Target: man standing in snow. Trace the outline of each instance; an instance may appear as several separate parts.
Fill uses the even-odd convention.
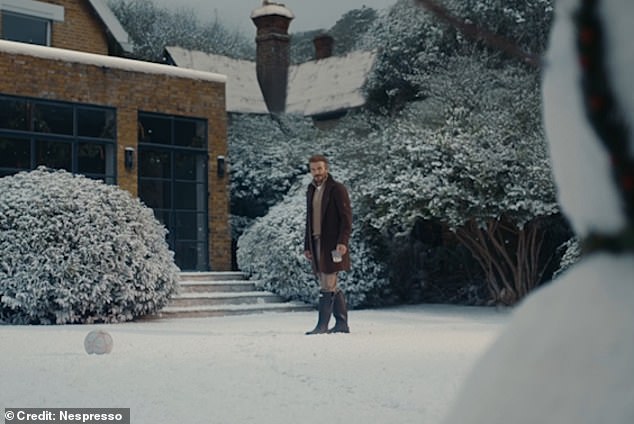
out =
[[[307,259],[311,261],[313,270],[319,280],[320,288],[320,294],[318,306],[318,323],[314,329],[306,333],[310,335],[328,333],[349,333],[349,328],[347,320],[347,307],[344,293],[337,286],[337,272],[350,270],[350,262],[348,245],[352,226],[352,212],[348,193],[344,185],[336,181],[329,173],[327,157],[320,155],[314,155],[309,160],[309,167],[313,180],[307,189],[307,208],[304,253]],[[336,324],[331,330],[327,329],[331,314],[335,316]]]

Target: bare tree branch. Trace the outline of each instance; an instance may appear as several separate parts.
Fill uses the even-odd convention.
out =
[[[434,13],[437,17],[451,25],[470,38],[476,40],[481,40],[490,46],[506,53],[519,59],[525,63],[537,68],[541,68],[541,61],[539,56],[522,50],[516,43],[501,36],[471,23],[466,22],[453,15],[444,7],[433,0],[414,0],[414,2]]]

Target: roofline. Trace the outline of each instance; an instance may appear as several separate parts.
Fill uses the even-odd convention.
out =
[[[77,51],[4,40],[0,40],[0,52],[38,57],[44,59],[110,68],[133,72],[172,76],[176,77],[201,80],[226,84],[227,76],[225,75],[179,67],[118,57],[82,52]]]
[[[93,9],[104,25],[109,33],[125,53],[133,53],[133,49],[134,47],[127,32],[123,27],[108,5],[102,0],[88,0]]]

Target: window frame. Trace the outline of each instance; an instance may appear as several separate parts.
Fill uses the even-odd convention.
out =
[[[70,172],[102,180],[109,184],[117,184],[117,132],[116,128],[117,112],[115,108],[107,106],[33,98],[0,94],[0,101],[11,101],[17,104],[25,103],[24,118],[26,122],[26,129],[13,129],[0,127],[0,138],[13,139],[20,139],[29,144],[30,163],[27,169],[7,166],[0,167],[0,176],[13,174],[18,172],[35,169],[38,165],[38,148],[44,143],[67,143],[71,145]],[[67,108],[72,110],[72,134],[63,134],[49,133],[36,130],[34,111],[39,105]],[[102,111],[110,117],[113,128],[111,132],[111,138],[83,136],[78,135],[79,127],[78,118],[79,112],[85,110]],[[87,145],[103,147],[104,157],[104,172],[79,172],[80,148]],[[104,122],[108,122],[107,118]]]
[[[51,45],[51,26],[50,21],[41,18],[8,12],[3,11],[0,17],[2,20],[2,39],[10,41],[19,42],[36,45],[49,46]],[[36,39],[31,39],[27,40],[17,36],[16,34],[7,34],[7,18],[17,18],[21,20],[18,24],[22,27],[28,24],[34,26],[37,24],[44,24],[44,40]],[[38,32],[41,30],[39,27]]]
[[[2,22],[0,34],[0,38],[14,41],[47,46],[51,46],[52,38],[52,22],[63,22],[65,13],[64,7],[52,4],[34,0],[2,0],[0,3],[0,18]],[[43,43],[39,42],[41,40],[33,41],[22,40],[15,36],[9,37],[6,33],[5,17],[22,19],[44,24],[45,39]]]
[[[208,174],[209,160],[209,140],[208,135],[209,123],[206,118],[165,114],[152,112],[138,111],[137,120],[139,129],[138,138],[138,159],[137,176],[139,198],[152,208],[157,218],[169,231],[166,238],[170,248],[174,251],[177,264],[185,269],[201,271],[209,269],[209,204],[208,200],[211,181]],[[202,126],[196,128],[202,131],[202,140],[187,145],[180,143],[176,124],[184,122]],[[184,159],[193,158],[194,169],[200,164],[200,174],[192,178],[184,173],[179,173],[177,162],[179,156]],[[167,160],[160,174],[146,173],[149,168],[145,167],[144,162],[152,154]],[[143,121],[146,117],[160,123],[154,127],[166,131],[159,137],[145,137],[149,132],[149,128],[144,128]],[[150,198],[144,197],[145,187],[153,187],[158,188],[159,197],[165,198],[166,202],[161,206],[153,203]],[[193,189],[196,194],[196,205],[193,209],[179,200],[184,193],[184,188]],[[196,264],[191,266],[182,258],[191,256],[181,253],[196,246]],[[192,228],[200,228],[196,231],[190,232]],[[195,226],[191,226],[193,218]],[[190,227],[183,226],[188,223]],[[192,239],[191,234],[196,234]]]

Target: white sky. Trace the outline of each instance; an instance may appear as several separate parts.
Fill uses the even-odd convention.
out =
[[[347,11],[360,8],[364,5],[379,10],[390,6],[397,1],[395,0],[280,0],[277,3],[283,3],[295,14],[295,18],[291,23],[290,32],[298,32],[317,29],[328,29]],[[249,17],[252,10],[261,6],[261,0],[153,0],[156,4],[176,9],[182,7],[196,10],[202,21],[213,19],[216,13],[225,23],[228,28],[237,28],[246,35],[255,34],[255,28]]]

